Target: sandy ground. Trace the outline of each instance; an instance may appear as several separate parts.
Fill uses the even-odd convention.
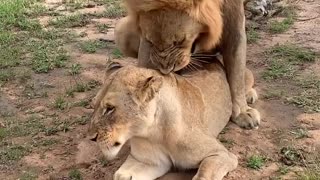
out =
[[[293,147],[298,151],[308,155],[316,155],[320,147],[320,113],[304,113],[303,109],[285,103],[279,99],[266,99],[263,95],[280,82],[265,81],[261,76],[261,72],[266,68],[265,62],[267,58],[262,52],[278,43],[290,42],[320,52],[320,18],[312,18],[320,14],[320,4],[318,0],[313,1],[299,1],[298,19],[290,30],[284,33],[274,35],[262,31],[258,33],[262,38],[256,43],[248,45],[248,51],[247,55],[248,65],[254,72],[256,79],[256,87],[261,98],[254,106],[261,111],[262,121],[259,130],[244,130],[231,123],[227,127],[224,134],[221,134],[220,138],[230,151],[237,155],[240,163],[237,169],[229,174],[225,179],[230,180],[287,179],[296,179],[297,173],[305,169],[305,165],[299,160],[294,165],[286,166],[281,151],[285,147]],[[59,179],[63,180],[72,179],[70,173],[74,168],[79,171],[83,179],[111,179],[114,172],[121,164],[125,158],[128,148],[124,149],[117,159],[111,162],[107,162],[102,159],[100,153],[91,148],[82,141],[87,129],[87,123],[70,125],[68,131],[60,132],[48,137],[42,132],[32,136],[10,138],[10,143],[19,144],[41,140],[58,140],[54,145],[34,147],[28,154],[12,165],[0,164],[0,179],[22,179],[22,175],[28,173],[33,174],[35,179]],[[24,95],[26,91],[24,86],[15,82],[7,83],[1,87],[0,106],[0,112],[8,112],[13,113],[15,118],[23,120],[31,115],[39,117],[48,126],[54,123],[56,119],[67,121],[89,117],[92,110],[89,106],[81,107],[71,107],[62,111],[52,108],[52,103],[57,96],[64,93],[66,88],[75,83],[75,78],[67,75],[67,69],[56,69],[47,74],[33,74],[30,81],[33,85],[33,92],[47,92],[48,97],[42,98],[30,98]],[[84,53],[77,48],[75,43],[66,45],[74,63],[80,63],[82,67],[81,74],[77,77],[78,81],[85,82],[94,81],[102,83],[106,60],[111,51],[107,48],[101,49],[92,54]],[[99,33],[95,25],[97,23],[108,23],[112,28],[118,19],[97,18],[92,20],[90,24],[73,30],[77,32],[85,32],[86,36],[77,40],[102,39],[113,40],[113,31],[111,27],[107,33]],[[258,155],[266,157],[265,163],[258,171],[247,167],[248,158],[253,155]],[[98,87],[89,91],[75,94],[73,98],[67,98],[68,102],[76,102],[93,97],[99,88]],[[320,73],[320,62],[316,62],[304,68],[302,72],[309,72]],[[306,128],[308,132],[308,137],[297,139],[292,132],[299,128]],[[102,6],[96,6],[92,8],[79,9],[82,13],[101,11]],[[46,4],[50,7],[59,7],[60,2],[47,0]],[[41,21],[44,25],[51,17],[42,17]],[[285,174],[280,171],[285,168],[289,169]],[[88,163],[80,165],[76,165],[79,161]],[[5,117],[0,117],[0,122],[4,122]],[[93,155],[88,157],[88,152]]]

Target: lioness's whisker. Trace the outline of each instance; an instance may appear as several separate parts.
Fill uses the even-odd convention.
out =
[[[217,54],[209,54],[197,53],[193,53],[195,54],[191,54],[191,56],[202,56],[215,57],[219,55]]]

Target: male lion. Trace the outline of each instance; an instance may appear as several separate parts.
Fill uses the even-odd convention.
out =
[[[233,104],[232,119],[235,123],[244,128],[253,128],[258,127],[261,118],[258,114],[252,114],[252,109],[247,105],[245,93],[246,46],[245,20],[243,0],[125,0],[129,15],[124,18],[117,24],[115,29],[116,43],[120,50],[126,55],[132,57],[138,57],[139,61],[139,66],[147,67],[160,70],[163,74],[167,74],[173,71],[178,71],[188,65],[194,59],[198,57],[203,53],[211,53],[220,52],[223,56],[223,61],[226,68],[228,81],[230,86]]]
[[[195,71],[182,71],[180,75],[174,74],[164,75],[156,70],[129,65],[122,67],[117,63],[112,64],[107,71],[108,76],[102,88],[96,96],[94,111],[89,129],[89,137],[92,141],[97,142],[105,156],[110,160],[116,156],[124,144],[130,140],[131,152],[127,159],[114,176],[114,180],[151,180],[162,176],[168,172],[174,167],[182,169],[195,169],[199,168],[192,180],[220,180],[229,172],[237,168],[237,157],[226,149],[216,138],[228,122],[232,111],[232,105],[230,92],[223,66],[219,63],[213,62]],[[253,108],[251,114],[259,114]],[[249,85],[248,92],[254,89]],[[252,78],[247,78],[251,85]],[[250,76],[251,71],[247,71],[248,77]],[[181,174],[181,180],[186,177]]]

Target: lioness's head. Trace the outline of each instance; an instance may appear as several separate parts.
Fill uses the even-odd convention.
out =
[[[107,159],[113,159],[118,153],[127,140],[135,136],[143,136],[148,131],[148,127],[152,125],[156,108],[155,98],[163,83],[163,77],[155,71],[139,68],[132,66],[127,66],[125,67],[115,67],[117,68],[108,78],[96,97],[95,103],[95,108],[89,129],[89,139],[98,143],[103,153]]]
[[[135,22],[136,26],[131,28],[137,28],[142,38],[149,42],[151,48],[150,59],[157,69],[159,69],[162,73],[167,74],[173,71],[178,71],[187,65],[190,61],[190,56],[194,46],[198,53],[199,51],[204,52],[209,51],[219,43],[222,34],[223,24],[221,8],[224,1],[218,0],[135,0],[124,0],[129,14],[128,16]]]

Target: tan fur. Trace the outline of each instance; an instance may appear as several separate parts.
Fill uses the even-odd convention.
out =
[[[130,140],[131,152],[127,160],[114,175],[114,180],[150,180],[158,178],[165,180],[173,179],[178,180],[185,180],[193,176],[193,180],[220,180],[229,172],[236,168],[237,164],[236,156],[227,151],[216,138],[228,122],[232,110],[231,95],[223,67],[218,63],[212,63],[196,71],[185,71],[180,75],[162,75],[158,71],[130,65],[123,60],[109,64],[105,83],[96,96],[94,113],[92,117],[89,132],[89,137],[98,143],[102,151],[109,160],[113,159],[125,143]],[[170,173],[166,175],[173,167],[180,169],[198,169],[196,173]],[[253,79],[248,78],[249,85],[253,84]]]
[[[117,28],[115,32],[116,39],[122,39],[117,45],[123,52],[128,51],[127,47],[134,42],[140,37],[140,46],[129,50],[136,52],[134,55],[127,53],[124,54],[131,57],[138,57],[139,66],[160,70],[163,74],[167,74],[173,71],[178,71],[193,63],[194,59],[191,55],[191,50],[194,44],[195,48],[194,53],[212,53],[219,52],[223,55],[223,60],[227,73],[227,77],[231,90],[233,106],[232,120],[240,126],[244,128],[254,128],[258,126],[260,122],[260,116],[258,111],[249,107],[247,103],[252,103],[258,98],[256,92],[247,92],[245,88],[246,58],[246,44],[245,21],[243,0],[125,0],[129,13],[127,19],[121,19],[118,26],[122,26],[122,28]],[[122,34],[129,30],[130,38]],[[255,115],[251,116],[253,110]],[[253,100],[251,96],[256,96]]]
[[[125,0],[126,5],[130,13],[130,17],[138,17],[138,14],[142,12],[146,12],[159,9],[168,8],[172,8],[178,10],[184,11],[186,12],[197,21],[202,24],[206,26],[207,31],[202,38],[201,47],[206,51],[211,49],[216,46],[219,42],[222,33],[223,25],[222,17],[220,7],[221,9],[222,0],[174,0],[176,1],[168,0]],[[135,21],[139,21],[138,19]]]

